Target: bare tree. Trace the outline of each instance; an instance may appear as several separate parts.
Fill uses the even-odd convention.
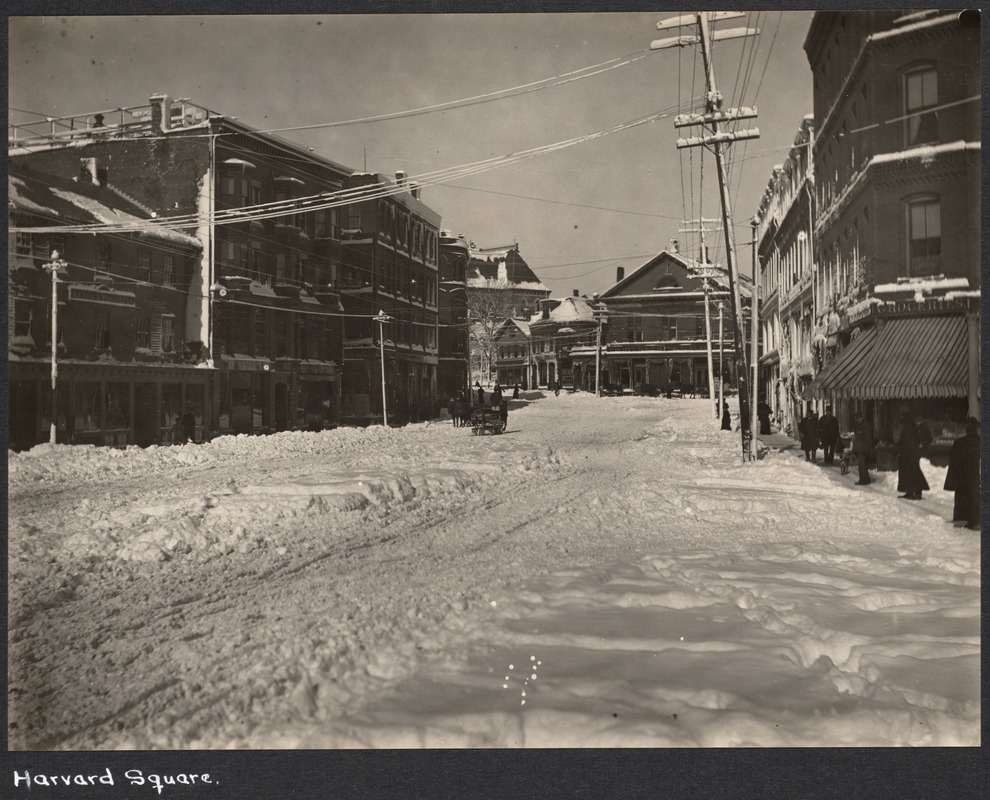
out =
[[[512,284],[504,280],[488,279],[482,286],[470,286],[467,292],[467,302],[470,322],[471,356],[472,371],[476,370],[490,383],[494,372],[495,358],[494,339],[502,323],[516,315],[521,305],[521,297]]]

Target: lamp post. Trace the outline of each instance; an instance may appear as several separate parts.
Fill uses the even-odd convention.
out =
[[[57,438],[58,403],[58,385],[57,381],[58,373],[57,355],[58,337],[57,309],[58,295],[57,287],[59,271],[67,269],[67,262],[61,258],[57,250],[53,250],[51,254],[51,261],[42,267],[51,274],[52,280],[51,344],[51,362],[52,412],[50,430],[50,444],[56,444]]]
[[[384,334],[384,324],[393,319],[380,310],[379,314],[373,318],[380,326],[380,342],[381,364],[381,374],[383,422],[384,426],[388,427],[385,375]]]
[[[719,324],[718,328],[719,342],[719,404],[717,412],[717,417],[721,417],[724,404],[724,373],[723,350],[723,321],[724,303],[720,300],[718,304],[719,316]]]
[[[607,321],[607,306],[598,300],[599,295],[596,292],[593,296],[594,303],[593,308],[593,317],[597,322],[596,368],[595,387],[596,385],[596,396],[601,397],[601,360],[602,338],[602,329],[603,323]]]

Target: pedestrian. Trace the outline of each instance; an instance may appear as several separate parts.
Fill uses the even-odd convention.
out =
[[[764,435],[771,434],[771,408],[764,399],[761,399],[757,407],[757,412],[760,425],[759,434]]]
[[[723,405],[721,421],[721,430],[732,430],[731,417],[727,401],[723,401]]]
[[[196,419],[191,406],[187,406],[186,412],[181,419],[181,428],[184,442],[190,442],[195,443],[196,423]]]
[[[829,465],[833,464],[840,434],[838,421],[832,413],[832,407],[827,405],[823,414],[818,421],[818,438],[823,451],[823,460],[825,464]]]
[[[513,392],[512,397],[513,399],[517,399],[519,398],[520,388],[518,383],[516,383],[513,388]]]
[[[900,499],[917,500],[922,499],[922,492],[930,489],[920,466],[921,452],[931,444],[932,437],[930,432],[923,422],[921,416],[917,415],[912,419],[909,414],[905,414],[897,444],[898,450],[898,480],[897,491],[904,492]]]
[[[484,391],[479,382],[476,381],[475,385],[477,394],[478,402],[479,407],[484,405]]]
[[[980,422],[973,416],[966,420],[965,435],[955,441],[950,449],[949,462],[944,486],[945,490],[954,492],[953,523],[959,527],[964,526],[972,530],[979,530],[981,525],[980,510],[980,457],[981,453],[980,430]]]
[[[491,398],[491,402],[494,407],[500,405],[502,397],[502,390],[499,384],[496,383],[492,391]]]
[[[867,485],[871,483],[868,469],[870,456],[873,446],[873,431],[872,426],[861,411],[855,411],[854,416],[854,437],[852,447],[852,453],[856,456],[859,475],[856,485]]]
[[[559,396],[560,392],[560,388],[561,388],[559,380],[557,381],[552,383],[552,387],[556,396]]]
[[[501,399],[499,406],[499,410],[502,430],[503,432],[507,429],[508,407],[508,399]]]
[[[816,456],[819,442],[818,423],[818,419],[813,410],[808,409],[805,416],[799,423],[798,427],[801,447],[804,451],[807,461],[816,462]]]

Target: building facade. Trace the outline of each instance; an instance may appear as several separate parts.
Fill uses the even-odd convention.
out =
[[[760,339],[763,345],[759,361],[759,398],[767,402],[779,426],[796,436],[798,422],[803,417],[806,403],[803,398],[815,372],[813,333],[816,321],[814,253],[815,187],[812,148],[814,140],[814,118],[810,115],[803,119],[785,163],[775,167],[755,217],[758,260]]]
[[[371,190],[376,196],[384,186],[387,196],[349,203],[342,239],[342,295],[345,314],[345,386],[342,412],[346,421],[362,425],[380,419],[382,412],[381,364],[382,344],[380,337],[384,334],[385,388],[389,420],[400,423],[430,418],[437,414],[438,322],[440,216],[421,201],[419,187],[408,182],[404,173],[398,172],[394,182],[383,176],[364,173],[351,176],[345,183],[345,189]],[[391,319],[383,325],[374,322],[373,317],[382,310]]]
[[[547,299],[540,302],[541,314],[530,322],[532,359],[531,384],[534,388],[556,386],[569,389],[580,388],[583,382],[579,368],[576,376],[572,353],[575,348],[592,346],[596,341],[597,325],[592,313],[592,301],[579,295],[575,289],[573,295],[562,299]]]
[[[599,296],[607,308],[607,321],[603,329],[603,347],[600,354],[603,387],[623,391],[681,391],[706,393],[709,385],[705,307],[708,302],[712,333],[713,367],[717,381],[720,376],[727,387],[736,386],[738,379],[731,320],[731,298],[726,271],[711,264],[700,265],[674,252],[665,250],[626,276],[622,267],[617,269],[617,282]],[[596,345],[576,347],[570,352],[579,387],[594,392]],[[746,307],[751,296],[751,281],[741,278],[740,294]],[[744,318],[744,338],[748,339],[748,320]]]
[[[438,395],[443,400],[455,397],[458,392],[469,390],[469,340],[466,274],[470,256],[469,246],[463,236],[453,236],[442,230],[439,241],[439,332]]]
[[[933,10],[892,11],[816,12],[804,46],[814,77],[816,219],[814,227],[816,320],[814,333],[816,378],[805,394],[811,400],[836,402],[844,426],[852,409],[862,407],[889,439],[904,411],[922,414],[936,433],[952,436],[967,414],[979,415],[978,299],[980,287],[980,13]]]
[[[532,381],[533,369],[533,353],[530,324],[525,321],[512,318],[504,319],[496,332],[494,339],[494,347],[496,355],[496,382],[503,387],[511,387],[517,385],[526,390],[537,387]]]
[[[189,102],[155,94],[145,106],[50,120],[50,128],[9,140],[10,163],[74,178],[82,167],[141,204],[157,219],[182,223],[203,244],[186,299],[183,339],[201,363],[219,371],[206,404],[213,406],[205,436],[333,427],[342,421],[365,424],[381,417],[380,358],[371,317],[383,309],[395,320],[386,330],[388,371],[396,420],[432,414],[436,406],[438,215],[420,202],[417,187],[392,183],[380,176],[358,174],[305,148]]]
[[[56,442],[115,446],[165,444],[181,439],[180,418],[189,410],[195,415],[195,438],[200,442],[214,421],[208,399],[216,381],[216,371],[199,363],[198,350],[186,337],[186,317],[202,246],[196,237],[160,226],[142,206],[101,183],[88,169],[74,179],[44,174],[11,163],[8,173],[8,313],[9,447],[19,451],[49,440],[53,403],[51,350],[53,312],[56,324]],[[86,229],[111,220],[124,221],[136,228],[128,233],[92,233]],[[65,263],[58,276],[56,309],[52,308],[52,277],[45,268],[56,258]]]

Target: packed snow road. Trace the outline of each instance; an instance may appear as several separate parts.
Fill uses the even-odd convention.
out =
[[[739,464],[738,434],[718,431],[704,401],[533,395],[513,405],[506,435],[480,438],[446,423],[262,437],[226,437],[208,444],[149,449],[41,448],[9,457],[9,738],[11,749],[362,747],[679,746],[882,744],[979,744],[979,535],[946,525],[952,496],[933,490],[921,504],[898,503],[887,479],[863,490],[846,477],[776,452],[755,464]]]

